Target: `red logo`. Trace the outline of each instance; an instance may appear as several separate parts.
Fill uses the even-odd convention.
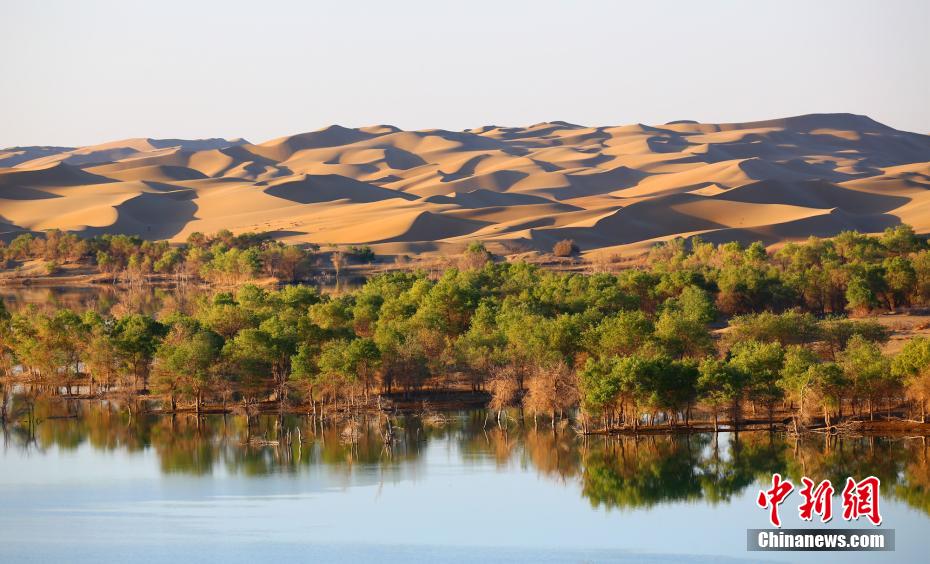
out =
[[[879,500],[880,480],[876,477],[870,476],[858,482],[853,477],[848,477],[842,493],[843,519],[850,521],[865,517],[874,525],[881,525],[882,519],[879,509]],[[802,480],[803,487],[798,491],[803,499],[798,508],[800,520],[812,521],[815,514],[820,516],[820,521],[827,524],[832,518],[832,500],[835,490],[830,480],[824,480],[817,484],[811,479],[805,476]],[[759,491],[756,502],[760,508],[769,509],[771,524],[776,527],[782,527],[778,511],[779,507],[794,489],[794,485],[789,481],[782,478],[780,474],[776,473],[772,475],[772,488]]]
[[[857,520],[864,515],[874,525],[878,525],[883,521],[879,511],[879,492],[880,480],[874,476],[870,476],[857,483],[852,477],[848,477],[842,493],[843,507],[843,517],[846,521]]]
[[[832,497],[834,493],[834,488],[829,480],[824,480],[814,488],[814,481],[807,477],[803,477],[802,482],[804,486],[800,491],[801,496],[805,499],[799,507],[799,515],[802,520],[811,521],[814,513],[820,515],[821,522],[829,522],[832,518]]]
[[[762,508],[770,508],[770,521],[774,527],[780,527],[781,523],[778,513],[778,507],[791,492],[795,488],[788,480],[782,480],[781,474],[775,473],[772,480],[772,488],[768,490],[763,490],[759,492],[757,499],[757,505]]]

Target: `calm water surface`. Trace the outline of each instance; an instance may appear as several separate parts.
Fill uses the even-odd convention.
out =
[[[25,415],[3,428],[0,452],[0,562],[181,562],[281,560],[418,562],[471,561],[595,562],[846,561],[925,562],[930,531],[930,450],[922,440],[808,438],[800,442],[767,432],[731,435],[654,436],[618,439],[579,439],[572,431],[525,427],[511,421],[506,429],[485,425],[483,412],[456,412],[445,423],[410,417],[394,418],[398,439],[386,447],[376,420],[321,429],[302,417],[257,416],[249,426],[243,416],[133,418],[105,405],[38,401],[33,425]],[[767,527],[766,512],[754,506],[754,496],[775,470],[799,482],[800,474],[841,483],[847,475],[881,477],[884,526],[898,530],[895,553],[746,553],[745,529]],[[782,508],[784,527],[798,527],[796,492]],[[21,415],[27,406],[20,397],[10,406]]]

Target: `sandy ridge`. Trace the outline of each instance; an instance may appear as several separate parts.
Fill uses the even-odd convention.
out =
[[[454,252],[479,239],[501,254],[549,250],[555,241],[572,237],[585,252],[635,253],[651,243],[672,237],[700,235],[707,239],[776,242],[855,229],[872,233],[903,222],[930,233],[930,136],[895,130],[862,115],[816,114],[756,122],[711,124],[682,121],[659,125],[589,127],[555,121],[524,127],[487,126],[459,132],[440,130],[404,131],[386,124],[355,129],[337,126],[254,144],[244,140],[132,139],[85,147],[22,147],[0,150],[0,238],[9,239],[22,232],[56,228],[92,234],[118,232],[181,242],[193,231],[274,231],[283,241],[325,244],[369,244],[381,253]]]

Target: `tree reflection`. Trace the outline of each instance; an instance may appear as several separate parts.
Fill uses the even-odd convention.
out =
[[[699,458],[701,443],[707,439],[690,436],[684,437],[674,436],[653,435],[644,437],[624,437],[617,440],[608,440],[600,445],[594,443],[583,458],[584,470],[582,475],[583,495],[588,498],[593,506],[604,506],[608,508],[625,508],[648,507],[667,501],[699,499],[702,491],[699,479]]]
[[[848,475],[861,478],[873,474],[882,480],[882,493],[930,515],[930,447],[925,438],[849,437],[806,435],[799,438],[765,432],[714,435],[706,434],[580,438],[570,430],[537,429],[514,422],[507,426],[485,425],[485,413],[477,411],[430,418],[372,416],[326,425],[304,416],[261,415],[252,417],[225,415],[131,416],[106,402],[94,403],[30,396],[20,392],[4,398],[3,447],[37,451],[89,449],[112,452],[155,452],[162,473],[207,476],[220,472],[245,476],[325,471],[347,484],[413,478],[426,467],[426,451],[464,464],[494,468],[517,467],[563,483],[580,486],[580,493],[595,507],[625,509],[646,508],[676,502],[726,503],[778,471],[798,485],[802,476],[842,484]]]

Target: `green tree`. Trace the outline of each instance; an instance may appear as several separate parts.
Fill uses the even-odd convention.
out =
[[[874,292],[868,282],[860,276],[856,276],[849,282],[846,293],[846,298],[848,305],[848,309],[854,313],[861,314],[867,313],[872,309],[877,306],[878,302]]]
[[[14,363],[14,353],[11,329],[11,315],[7,309],[2,299],[0,299],[0,379],[11,374]]]
[[[893,382],[890,373],[891,366],[888,358],[883,355],[878,345],[865,339],[858,335],[854,335],[849,341],[845,349],[839,356],[839,362],[850,381],[857,397],[867,397],[870,420],[874,420],[874,402],[883,392],[887,391]]]
[[[604,357],[629,355],[638,351],[651,339],[654,329],[651,321],[643,311],[621,311],[614,315],[606,317],[596,325],[585,332],[583,336],[585,347],[591,355]]]
[[[179,317],[172,320],[170,329],[156,351],[154,358],[154,382],[156,391],[166,392],[169,397],[172,410],[176,409],[176,392],[194,400],[197,413],[201,412],[205,397],[214,389],[218,376],[218,363],[223,346],[223,339],[217,334],[200,326],[196,320],[184,317]]]
[[[785,351],[781,344],[777,342],[764,343],[753,340],[748,340],[736,344],[731,350],[730,364],[742,373],[747,385],[749,397],[754,406],[757,401],[767,407],[770,425],[774,426],[774,408],[777,402],[782,398],[784,393],[779,384],[780,374],[783,366]]]
[[[720,410],[726,406],[733,406],[733,416],[734,426],[738,421],[739,401],[742,396],[745,378],[743,373],[724,361],[711,357],[704,357],[699,366],[699,376],[696,384],[699,397],[712,410],[714,425],[714,433],[718,432],[718,419]]]
[[[812,365],[808,370],[811,374],[812,387],[822,406],[825,424],[828,428],[831,424],[830,410],[836,409],[840,418],[842,418],[842,402],[848,388],[849,383],[841,367],[833,362],[824,362]]]
[[[817,319],[811,314],[793,310],[782,313],[765,312],[736,316],[731,319],[729,324],[730,328],[725,339],[729,342],[734,343],[749,340],[764,342],[776,341],[783,345],[810,343],[820,339],[820,332]]]
[[[700,358],[713,351],[713,340],[706,324],[699,319],[691,318],[685,312],[669,308],[661,312],[655,324],[655,337],[669,355],[679,358]]]
[[[890,331],[879,322],[870,320],[852,320],[840,318],[829,318],[819,322],[819,335],[831,359],[836,360],[840,352],[845,349],[851,337],[858,336],[867,341],[879,344],[883,344],[887,342],[890,336]]]
[[[909,259],[901,256],[887,258],[882,262],[888,305],[890,309],[895,309],[898,305],[909,303],[917,284],[917,273]]]
[[[291,359],[297,352],[299,340],[296,326],[279,317],[270,317],[261,323],[258,328],[248,328],[239,332],[225,347],[224,354],[232,363],[241,378],[245,379],[251,388],[265,376],[270,374],[281,410],[285,406],[287,395],[287,385],[290,379]]]
[[[141,378],[143,390],[147,389],[150,365],[161,338],[166,334],[166,327],[149,316],[138,314],[131,314],[121,318],[116,322],[113,332],[114,342],[119,360],[121,374],[131,378],[135,386]]]
[[[86,329],[86,338],[82,341],[81,358],[89,374],[91,393],[95,393],[97,383],[102,383],[105,390],[109,390],[114,383],[120,372],[120,358],[115,339],[115,321],[109,318],[104,318],[95,312],[91,311],[84,314],[83,323]]]
[[[892,359],[892,375],[904,383],[908,397],[919,406],[921,421],[926,422],[926,405],[930,397],[930,340],[925,337],[919,336],[907,342],[899,353]]]
[[[781,371],[780,385],[785,391],[789,399],[793,402],[797,402],[799,412],[798,416],[801,422],[805,421],[805,407],[810,401],[810,396],[816,384],[815,378],[817,371],[811,369],[819,364],[819,360],[814,352],[808,348],[797,345],[791,345],[785,350],[784,361]]]

